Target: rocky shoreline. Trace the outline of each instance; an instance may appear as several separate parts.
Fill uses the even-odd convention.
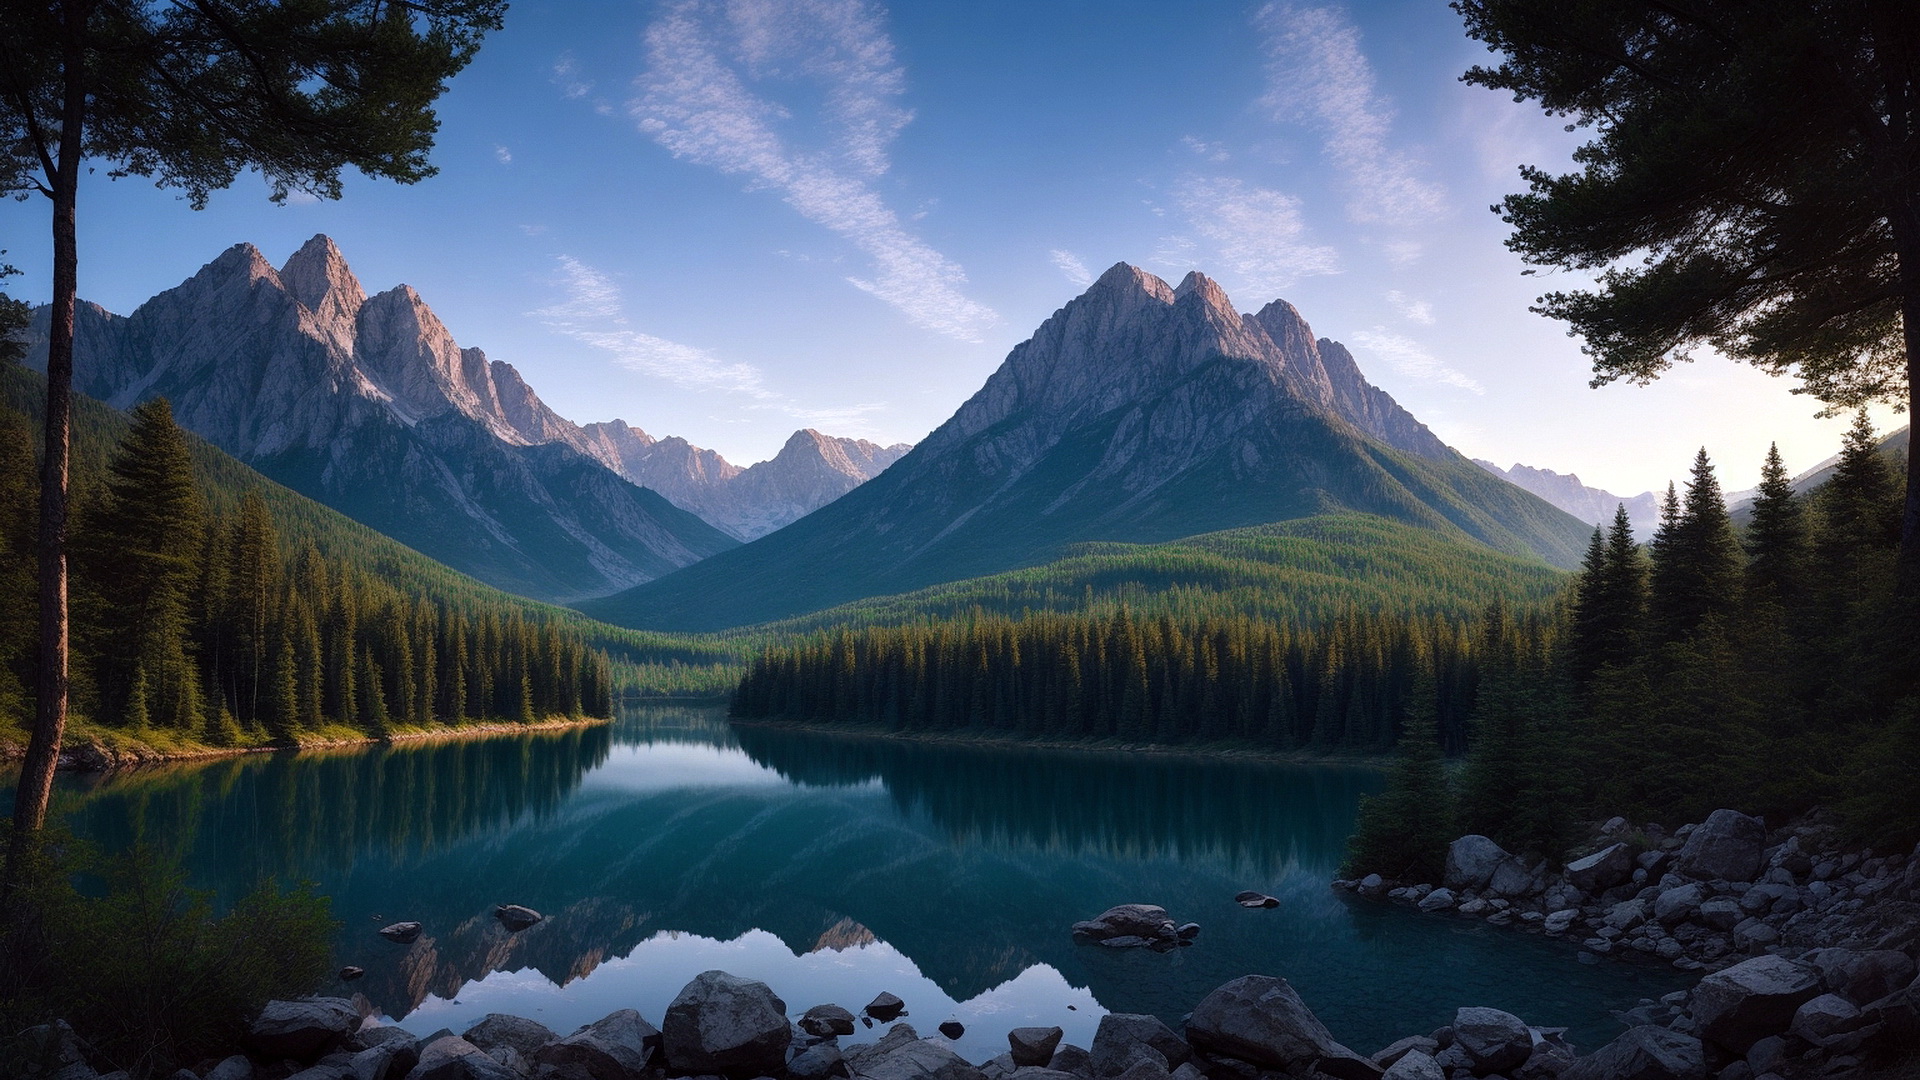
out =
[[[531,1019],[492,1013],[462,1032],[440,1030],[422,1037],[371,1016],[364,999],[318,998],[267,1003],[234,1054],[178,1071],[170,1080],[665,1080],[671,1076],[718,1080],[1503,1080],[1805,1080],[1911,1070],[1920,1033],[1920,984],[1912,961],[1831,948],[1816,962],[1759,955],[1708,975],[1692,990],[1669,995],[1662,1023],[1648,1016],[1611,1042],[1583,1056],[1565,1042],[1563,1029],[1538,1027],[1502,1010],[1464,1006],[1438,1031],[1408,1035],[1367,1056],[1337,1042],[1285,979],[1249,974],[1203,997],[1177,1032],[1152,1015],[1112,1013],[1102,1018],[1089,1048],[1063,1044],[1061,1028],[1018,1027],[1008,1034],[1008,1052],[978,1065],[959,1057],[949,1042],[963,1033],[954,1023],[925,1038],[906,1022],[893,1023],[876,1042],[841,1047],[858,1023],[891,1023],[905,1010],[899,998],[882,993],[859,1016],[837,1004],[819,1004],[790,1019],[788,1006],[765,984],[719,971],[702,972],[680,991],[656,1027],[633,1009],[622,1009],[564,1036]],[[125,1073],[96,1073],[88,1046],[64,1023],[24,1031],[11,1042],[16,1053],[49,1064],[43,1074],[63,1080],[127,1080]]]
[[[189,749],[163,750],[142,744],[114,747],[92,738],[63,744],[56,763],[57,771],[102,773],[142,767],[275,752],[351,748],[371,745],[456,739],[559,730],[612,723],[611,718],[556,718],[528,724],[497,722],[403,730],[386,735],[339,739],[316,739],[289,745],[278,744],[236,747],[197,745]],[[0,764],[13,764],[25,758],[26,744],[9,738],[0,740]]]

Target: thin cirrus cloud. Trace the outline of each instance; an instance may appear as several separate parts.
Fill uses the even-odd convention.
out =
[[[1419,224],[1446,212],[1445,191],[1420,175],[1423,166],[1388,144],[1393,111],[1378,91],[1372,67],[1362,48],[1358,29],[1337,9],[1276,2],[1260,8],[1253,20],[1267,58],[1267,90],[1259,103],[1281,122],[1306,124],[1320,131],[1324,156],[1338,169],[1348,193],[1347,216],[1356,223],[1401,226]]]
[[[1061,249],[1051,249],[1050,255],[1054,265],[1070,283],[1077,287],[1084,288],[1091,285],[1094,279],[1090,271],[1081,258],[1069,251]]]
[[[776,190],[799,215],[845,238],[872,262],[871,274],[846,280],[896,308],[912,323],[969,342],[998,320],[995,312],[965,296],[965,270],[907,230],[870,182],[890,168],[889,145],[913,115],[896,103],[906,81],[879,13],[862,0],[730,0],[685,0],[668,8],[645,32],[647,69],[637,81],[639,92],[627,109],[642,131],[677,157],[746,179],[750,189]],[[820,93],[805,121],[794,105],[754,92],[753,84],[807,85]],[[821,145],[803,149],[796,140],[811,133]]]
[[[1356,332],[1351,336],[1359,348],[1383,359],[1398,372],[1409,377],[1430,381],[1480,394],[1485,393],[1482,385],[1466,374],[1445,364],[1430,354],[1413,339],[1388,331],[1385,327],[1377,326],[1371,330]]]
[[[1310,242],[1299,198],[1234,179],[1189,176],[1177,183],[1172,194],[1192,230],[1208,241],[1214,258],[1243,285],[1264,297],[1276,296],[1303,278],[1340,273],[1340,262],[1335,248]],[[1164,262],[1181,251],[1190,252],[1197,246],[1185,237],[1163,239],[1159,255]]]
[[[1436,319],[1431,302],[1412,298],[1398,290],[1389,290],[1385,295],[1385,299],[1401,316],[1411,322],[1425,326],[1435,325]]]
[[[884,410],[884,403],[861,403],[823,408],[809,407],[766,386],[761,371],[753,365],[723,361],[705,350],[636,331],[629,326],[619,288],[606,274],[570,255],[559,255],[557,282],[566,294],[562,302],[529,312],[557,333],[609,355],[619,365],[689,390],[723,392],[747,398],[747,408],[777,411],[810,424],[829,424],[855,435],[867,434],[864,416]]]

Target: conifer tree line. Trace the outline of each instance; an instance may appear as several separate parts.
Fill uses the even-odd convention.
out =
[[[1169,614],[1143,615],[1122,607],[1101,613],[1030,613],[1019,618],[978,612],[964,620],[842,630],[767,647],[750,665],[731,700],[734,716],[862,723],[909,731],[960,731],[1148,743],[1233,740],[1270,748],[1377,751],[1395,746],[1409,717],[1423,718],[1437,739],[1461,749],[1482,680],[1482,641],[1469,624],[1452,618],[1346,612],[1320,628],[1304,629],[1239,615],[1183,618]],[[1503,607],[1492,613],[1501,626],[1510,623]],[[1543,633],[1544,617],[1530,620]]]
[[[1745,529],[1735,527],[1707,453],[1698,453],[1685,486],[1668,488],[1659,527],[1643,546],[1634,537],[1623,508],[1593,539],[1553,638],[1521,646],[1537,658],[1491,692],[1483,683],[1464,766],[1449,780],[1438,757],[1410,739],[1383,794],[1364,804],[1347,871],[1435,881],[1448,839],[1471,831],[1490,836],[1511,850],[1555,856],[1576,838],[1576,821],[1620,814],[1673,827],[1724,806],[1777,817],[1821,805],[1842,811],[1860,838],[1906,845],[1920,837],[1920,806],[1911,786],[1920,764],[1920,658],[1916,656],[1915,616],[1895,589],[1902,500],[1899,465],[1879,453],[1871,424],[1862,412],[1848,433],[1832,479],[1808,494],[1795,493],[1777,451],[1770,448]]]
[[[132,409],[132,425],[107,461],[104,476],[79,478],[73,528],[73,699],[77,712],[104,726],[158,732],[219,745],[288,740],[337,725],[376,735],[397,727],[612,714],[609,661],[571,628],[478,604],[404,591],[347,561],[325,557],[311,541],[295,546],[282,540],[264,500],[248,491],[231,513],[212,512],[195,478],[189,448],[164,399]],[[24,422],[10,414],[0,426],[0,646],[0,707],[24,716],[34,677],[32,561],[33,457]]]

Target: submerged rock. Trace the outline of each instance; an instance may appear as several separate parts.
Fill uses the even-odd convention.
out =
[[[822,1037],[849,1035],[854,1034],[856,1018],[851,1012],[836,1004],[821,1004],[808,1009],[798,1022],[801,1029],[811,1036]]]
[[[1279,900],[1273,896],[1250,890],[1237,893],[1234,899],[1242,907],[1252,909],[1270,909],[1279,906]]]
[[[941,1023],[937,1030],[944,1036],[950,1040],[957,1040],[964,1036],[966,1027],[956,1020],[949,1020]]]
[[[1091,920],[1075,923],[1071,929],[1076,937],[1104,943],[1112,943],[1119,938],[1138,938],[1140,945],[1156,941],[1175,941],[1179,939],[1178,927],[1162,907],[1145,904],[1121,904],[1113,907]]]
[[[905,1013],[905,1005],[902,1000],[889,992],[881,992],[866,1006],[865,1013],[874,1020],[883,1023],[889,1023]]]
[[[421,936],[423,927],[421,923],[412,921],[404,921],[391,924],[378,930],[379,935],[388,940],[400,944],[411,944]]]
[[[538,912],[519,904],[498,905],[493,914],[508,932],[520,932],[544,920],[544,916]]]

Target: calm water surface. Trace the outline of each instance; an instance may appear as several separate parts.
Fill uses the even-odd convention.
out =
[[[1673,970],[1622,963],[1580,964],[1573,945],[1336,895],[1329,887],[1360,796],[1381,786],[1377,771],[1133,755],[927,746],[728,727],[716,709],[634,708],[612,727],[351,751],[251,756],[103,778],[61,776],[57,809],[76,831],[113,850],[139,841],[180,855],[197,883],[228,903],[265,877],[316,882],[343,924],[335,957],[368,973],[352,987],[417,1034],[463,1027],[491,1010],[529,1015],[564,1033],[620,1007],[634,1007],[656,1023],[685,981],[711,967],[767,981],[793,1012],[831,1000],[857,1011],[882,989],[900,995],[923,1035],[948,1018],[968,1028],[957,1049],[976,1062],[1003,1052],[1008,1028],[1056,1023],[1084,1047],[1105,1011],[1153,1012],[1174,1025],[1209,989],[1247,972],[1286,976],[1338,1038],[1362,1052],[1448,1022],[1456,1005],[1496,1005],[1543,1025],[1564,1025],[1589,1050],[1622,1029],[1609,1013],[1686,984]],[[1120,902],[1151,902],[1204,927],[1195,946],[1167,954],[1074,945],[1068,926]],[[521,935],[505,935],[489,913],[505,902],[528,904],[549,918]],[[374,931],[401,918],[422,921],[426,934],[410,948],[386,943]],[[1250,887],[1281,898],[1278,910],[1243,911],[1231,896]]]

